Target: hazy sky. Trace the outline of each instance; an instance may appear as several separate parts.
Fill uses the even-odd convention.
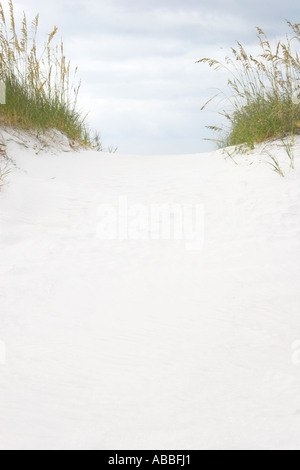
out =
[[[59,35],[64,39],[66,54],[79,69],[79,74],[83,81],[81,92],[80,106],[85,112],[89,112],[88,120],[91,126],[100,132],[104,145],[118,146],[120,153],[158,154],[163,153],[196,153],[214,148],[214,144],[203,141],[203,137],[213,137],[205,126],[219,122],[216,106],[212,104],[207,111],[200,111],[202,104],[215,93],[214,88],[226,86],[226,76],[212,71],[206,66],[194,62],[203,57],[224,57],[237,39],[249,48],[256,44],[255,26],[261,26],[270,38],[278,38],[288,31],[285,19],[295,22],[300,21],[300,5],[298,0],[264,0],[260,1],[222,0],[53,0],[44,3],[39,0],[14,1],[17,16],[24,10],[29,17],[40,12],[40,34],[47,34],[55,24],[59,27]]]

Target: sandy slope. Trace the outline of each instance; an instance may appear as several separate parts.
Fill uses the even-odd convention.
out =
[[[273,173],[259,152],[237,157],[239,167],[218,152],[198,155],[145,157],[101,154],[94,152],[38,152],[11,139],[6,150],[17,165],[9,176],[9,183],[0,194],[0,277],[0,339],[6,346],[6,361],[1,363],[0,449],[65,449],[191,449],[300,448],[300,364],[296,341],[300,339],[300,140],[295,145],[296,171],[290,172],[284,163],[286,178]],[[126,197],[130,204],[141,202],[146,208],[153,204],[203,204],[205,208],[205,245],[202,251],[188,250],[184,240],[102,240],[96,237],[100,203],[117,205],[120,197]],[[271,150],[279,159],[286,160],[283,150],[274,145]]]

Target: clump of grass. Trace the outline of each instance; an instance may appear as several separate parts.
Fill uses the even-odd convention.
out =
[[[269,157],[271,160],[271,162],[266,162],[273,168],[273,172],[274,171],[280,175],[280,176],[285,177],[285,176],[282,169],[281,168],[278,159],[273,155],[269,152],[265,152]]]
[[[283,147],[284,145],[285,150],[290,162],[290,167],[291,169],[295,169],[295,156],[292,147],[293,141],[289,142],[288,142],[283,139],[282,138]]]
[[[296,96],[300,91],[294,88],[299,85],[300,71],[300,57],[293,47],[295,42],[300,41],[300,24],[293,24],[287,20],[292,36],[286,36],[285,41],[278,41],[273,49],[263,30],[257,27],[258,37],[261,54],[255,57],[248,53],[239,41],[237,47],[231,49],[232,55],[225,57],[225,64],[213,59],[203,58],[197,63],[206,63],[215,70],[226,69],[230,75],[228,82],[229,94],[221,92],[229,101],[231,109],[220,113],[228,119],[229,125],[221,139],[216,140],[220,147],[233,146],[245,143],[251,148],[257,143],[276,138],[282,138],[288,135],[293,136],[300,133],[300,105]],[[207,126],[212,130],[224,132],[224,129],[214,126]],[[214,96],[201,108],[204,109],[208,103],[213,100]]]
[[[92,138],[83,118],[77,110],[77,99],[81,83],[76,80],[77,67],[72,74],[73,78],[71,80],[71,64],[65,57],[63,42],[55,44],[55,40],[57,33],[57,26],[51,32],[40,51],[37,36],[39,21],[39,15],[35,16],[29,27],[25,12],[19,34],[16,27],[13,3],[9,0],[9,16],[7,20],[1,2],[0,6],[0,78],[6,86],[6,105],[0,105],[0,123],[7,125],[21,127],[25,129],[39,129],[43,131],[50,128],[55,128],[71,138],[87,145],[92,145]]]

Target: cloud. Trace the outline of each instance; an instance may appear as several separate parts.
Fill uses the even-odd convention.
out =
[[[192,153],[212,148],[212,144],[205,143],[201,139],[210,135],[204,126],[221,122],[218,114],[212,112],[213,105],[201,114],[200,107],[214,93],[216,88],[223,88],[227,81],[223,72],[215,73],[203,65],[194,62],[202,57],[223,58],[237,39],[245,45],[255,49],[256,38],[255,25],[263,26],[270,37],[283,35],[287,30],[284,19],[298,20],[298,5],[294,0],[241,2],[236,0],[214,0],[210,2],[197,0],[120,0],[52,0],[51,5],[34,0],[26,0],[26,4],[15,0],[17,15],[24,9],[32,15],[39,10],[41,31],[45,34],[56,24],[59,28],[59,34],[63,36],[66,54],[79,69],[83,82],[79,104],[82,109],[90,110],[89,119],[92,127],[99,129],[104,141],[118,146],[121,152],[146,153]]]

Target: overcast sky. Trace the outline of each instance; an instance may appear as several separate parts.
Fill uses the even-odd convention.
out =
[[[227,0],[54,0],[47,2],[36,0],[14,1],[17,16],[24,10],[30,17],[40,12],[40,34],[46,34],[55,25],[59,27],[59,34],[64,40],[66,54],[79,69],[79,74],[83,81],[81,92],[80,106],[85,112],[89,112],[88,121],[92,127],[100,132],[104,145],[118,146],[120,153],[152,154],[171,153],[196,153],[213,149],[215,145],[202,139],[213,135],[204,126],[219,122],[216,106],[212,105],[205,111],[200,111],[201,106],[215,92],[214,88],[221,87],[226,84],[226,77],[210,70],[207,66],[194,62],[203,57],[224,57],[236,40],[251,48],[256,42],[255,26],[261,26],[270,38],[278,38],[288,31],[285,19],[295,22],[300,22],[300,4],[298,0],[263,0],[259,1]]]

